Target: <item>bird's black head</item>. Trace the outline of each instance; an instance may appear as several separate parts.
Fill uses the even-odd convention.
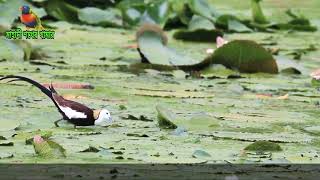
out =
[[[21,6],[20,9],[22,12],[22,14],[29,14],[30,12],[30,7],[25,5],[23,6]]]

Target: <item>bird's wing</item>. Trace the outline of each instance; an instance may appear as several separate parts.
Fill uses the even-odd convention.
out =
[[[93,116],[93,110],[84,105],[73,101],[64,99],[63,97],[56,94],[53,94],[53,98],[54,98],[58,105],[61,110],[65,115],[67,117],[70,119],[83,119],[92,118]]]
[[[32,16],[36,19],[37,25],[37,27],[42,28],[43,28],[42,25],[40,18],[31,10],[30,9],[30,14],[32,14]]]

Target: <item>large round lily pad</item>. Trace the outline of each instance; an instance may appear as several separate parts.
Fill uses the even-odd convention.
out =
[[[227,68],[237,69],[241,72],[252,73],[260,72],[271,73],[278,73],[278,67],[276,61],[270,53],[264,48],[258,44],[253,41],[247,40],[235,40],[217,49],[214,53],[210,58],[212,63],[225,65]]]

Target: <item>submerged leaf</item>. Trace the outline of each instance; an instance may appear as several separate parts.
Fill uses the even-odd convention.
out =
[[[229,68],[235,68],[242,72],[253,73],[259,72],[272,73],[278,73],[278,69],[277,64],[275,60],[269,52],[261,46],[256,43],[252,41],[246,40],[236,40],[230,42],[222,47],[217,49],[214,53],[210,58],[214,64],[220,64],[224,65]]]

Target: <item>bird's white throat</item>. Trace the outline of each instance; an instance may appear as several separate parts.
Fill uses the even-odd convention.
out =
[[[96,110],[94,112],[94,116],[95,120],[94,124],[100,126],[107,126],[112,124],[113,122],[112,118],[111,117],[110,112],[107,110],[104,109],[100,111]]]

